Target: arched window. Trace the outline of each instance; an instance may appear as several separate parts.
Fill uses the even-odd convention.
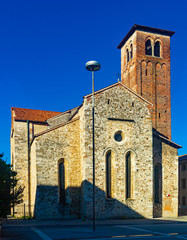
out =
[[[126,198],[131,198],[131,154],[129,151],[126,156]]]
[[[157,203],[161,203],[162,199],[162,168],[160,163],[159,163],[155,165],[154,170],[154,202]]]
[[[159,57],[160,57],[160,43],[161,42],[157,41],[154,46],[154,56]]]
[[[127,56],[127,64],[129,61],[129,52],[127,48],[126,52]]]
[[[152,57],[152,48],[151,41],[149,38],[146,42],[145,46],[146,54],[147,55],[151,55]]]
[[[130,48],[130,59],[134,58],[133,57],[133,45],[131,43]]]
[[[61,203],[65,204],[65,167],[64,160],[61,160],[59,163],[59,199]]]
[[[106,155],[106,196],[107,198],[111,198],[111,151],[108,151]]]

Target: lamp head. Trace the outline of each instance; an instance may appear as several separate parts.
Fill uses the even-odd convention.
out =
[[[100,63],[96,61],[88,61],[85,66],[88,71],[98,71],[101,67]]]

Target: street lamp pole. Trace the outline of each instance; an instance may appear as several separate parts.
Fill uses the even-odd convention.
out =
[[[94,72],[99,70],[101,67],[100,63],[99,63],[96,61],[88,61],[85,66],[88,71],[92,71],[92,135],[93,151],[93,231],[95,231],[95,142],[94,123],[95,125],[94,120]]]

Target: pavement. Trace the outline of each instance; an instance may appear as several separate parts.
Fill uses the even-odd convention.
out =
[[[24,220],[12,219],[4,220],[2,226],[2,240],[9,240],[13,239],[18,240],[28,240],[32,239],[37,240],[100,240],[114,240],[133,239],[131,240],[140,239],[174,239],[187,239],[187,216],[182,216],[177,218],[168,218],[146,219],[140,219],[108,220],[96,220],[96,228],[93,232],[93,226],[92,221],[88,220],[84,221],[80,220],[70,220],[66,221],[62,220],[51,221],[47,220],[43,221],[33,220]]]

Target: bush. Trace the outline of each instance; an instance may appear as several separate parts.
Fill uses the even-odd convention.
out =
[[[22,197],[23,199],[23,195],[24,187],[20,186],[19,187],[17,186],[18,182],[18,178],[17,180],[16,177],[17,173],[11,169],[11,165],[6,163],[7,162],[2,159],[4,154],[0,154],[0,218],[6,217],[7,214],[10,214],[11,207],[15,206],[15,205],[23,202]]]

